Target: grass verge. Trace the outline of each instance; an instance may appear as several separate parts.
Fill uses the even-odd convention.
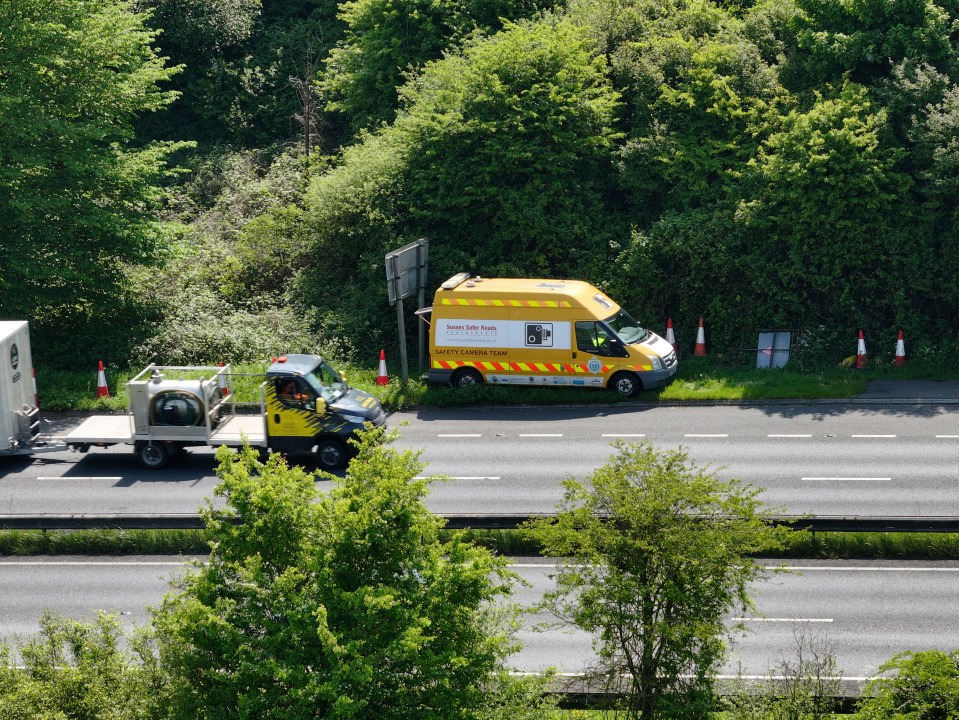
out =
[[[36,531],[0,530],[0,556],[52,555],[206,555],[210,550],[205,530],[114,530]],[[959,560],[959,534],[939,533],[820,533],[797,533],[792,544],[777,557],[792,559]],[[467,539],[498,554],[509,556],[539,556],[540,548],[523,537],[521,532],[514,530],[463,530]],[[453,531],[442,531],[446,537]]]
[[[692,357],[682,360],[676,377],[664,388],[642,392],[630,400],[645,402],[743,402],[763,400],[792,400],[809,401],[826,398],[851,398],[862,392],[870,380],[946,379],[956,375],[940,367],[918,361],[900,369],[887,364],[861,370],[841,366],[806,372],[787,369],[760,369],[722,364],[709,358]],[[388,410],[399,410],[412,407],[464,407],[482,405],[533,405],[612,404],[624,401],[614,391],[579,388],[479,386],[467,389],[427,385],[413,369],[409,382],[402,384],[397,367],[389,367],[389,383],[385,386],[376,385],[377,370],[372,367],[345,366],[340,368],[351,384],[379,397]],[[38,387],[43,409],[49,411],[122,411],[125,406],[124,385],[141,369],[108,371],[107,378],[112,397],[96,398],[96,374],[41,369],[38,373]],[[237,399],[246,402],[258,402],[259,375],[265,371],[265,365],[239,365],[233,367]]]

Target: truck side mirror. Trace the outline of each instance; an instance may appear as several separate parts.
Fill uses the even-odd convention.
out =
[[[317,414],[322,415],[326,414],[327,410],[327,404],[324,398],[318,397],[316,400],[316,410]]]

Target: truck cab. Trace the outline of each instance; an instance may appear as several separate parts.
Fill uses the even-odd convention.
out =
[[[350,386],[339,372],[317,355],[292,354],[277,358],[269,367],[266,374],[266,426],[269,448],[274,451],[291,454],[315,452],[320,465],[326,469],[343,468],[352,452],[347,440],[368,422],[377,428],[385,425],[386,415],[379,401],[371,395]]]

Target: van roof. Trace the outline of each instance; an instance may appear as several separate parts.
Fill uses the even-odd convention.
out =
[[[505,304],[526,304],[522,301],[567,302],[569,307],[597,309],[598,304],[604,313],[613,314],[619,311],[620,307],[605,294],[589,283],[577,280],[547,279],[487,278],[473,277],[468,279],[464,279],[453,287],[449,287],[456,278],[452,278],[437,290],[434,305],[441,304],[444,296],[454,296],[464,300],[481,298],[499,301]]]

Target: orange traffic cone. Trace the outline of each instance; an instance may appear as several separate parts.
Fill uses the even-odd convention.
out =
[[[96,397],[108,397],[110,396],[105,377],[104,365],[101,359],[98,368],[98,385],[96,393]]]
[[[229,393],[225,374],[222,370],[217,372],[217,377],[218,389],[222,397],[226,397]],[[218,366],[222,368],[225,367],[223,363],[219,361]]]
[[[381,350],[379,362],[379,367],[377,381],[377,385],[384,386],[388,384],[388,380],[385,357],[385,350]]]
[[[670,317],[667,319],[666,340],[673,348],[675,353],[678,355],[678,347],[676,343],[672,321]]]
[[[705,340],[703,318],[701,317],[699,321],[699,324],[694,352],[694,356],[705,356],[706,354]]]
[[[39,395],[38,395],[36,379],[36,372],[35,367],[32,371],[32,382],[35,399],[35,405],[39,410],[40,406]]]
[[[859,333],[855,366],[858,370],[864,368],[867,360],[867,354],[863,331],[860,328]]]
[[[905,356],[903,332],[900,328],[896,345],[894,364],[896,366],[901,366],[905,365]]]

